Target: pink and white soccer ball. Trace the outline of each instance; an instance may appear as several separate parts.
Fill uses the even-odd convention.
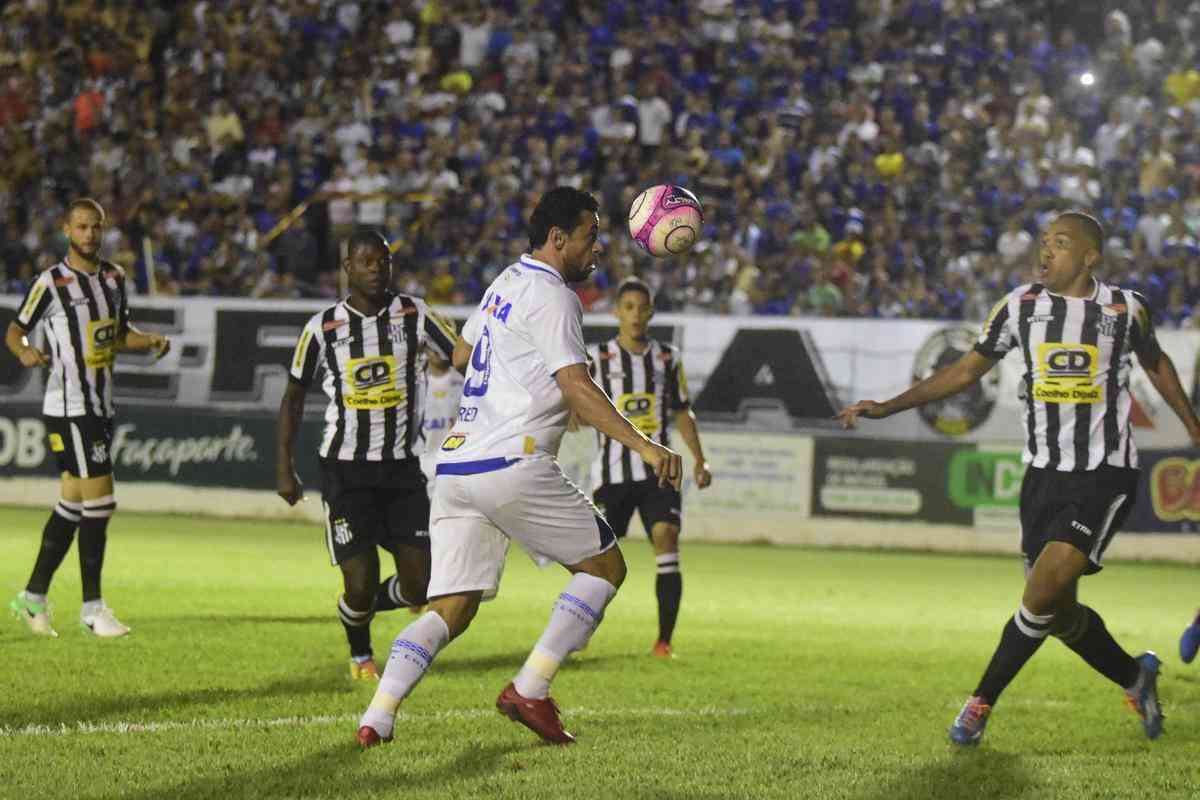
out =
[[[656,185],[641,192],[631,205],[629,215],[629,231],[636,244],[654,257],[665,257],[679,255],[688,251],[698,239],[703,221],[703,209],[701,203],[693,193],[681,187],[673,185]]]

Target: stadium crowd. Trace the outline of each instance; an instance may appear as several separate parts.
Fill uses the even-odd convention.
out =
[[[146,292],[150,257],[156,293],[294,298],[336,293],[337,242],[358,225],[380,227],[396,242],[401,287],[437,303],[474,302],[495,273],[523,249],[529,204],[555,183],[590,188],[601,198],[607,250],[594,284],[579,290],[586,308],[604,309],[620,279],[635,272],[652,285],[663,310],[726,313],[975,318],[1029,270],[1037,228],[1052,212],[1070,207],[1091,210],[1108,225],[1107,278],[1146,293],[1165,325],[1190,325],[1200,294],[1200,53],[1200,3],[1135,0],[1099,3],[1102,28],[1050,22],[1052,2],[990,0],[416,0],[412,2],[333,0],[206,0],[161,4],[144,0],[0,0],[0,254],[8,291],[19,292],[63,250],[56,224],[70,197],[94,195],[111,215],[107,255],[128,268]],[[705,238],[686,258],[660,263],[635,250],[624,229],[627,205],[640,188],[664,181],[691,187],[707,205]],[[294,225],[279,224],[301,202],[309,205]]]

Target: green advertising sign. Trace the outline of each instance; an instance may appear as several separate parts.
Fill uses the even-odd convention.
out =
[[[948,466],[948,482],[947,493],[952,503],[960,508],[1005,507],[1016,508],[1019,503],[1020,493],[1025,467],[1021,460],[1021,453],[1016,451],[994,451],[960,450],[953,455]]]

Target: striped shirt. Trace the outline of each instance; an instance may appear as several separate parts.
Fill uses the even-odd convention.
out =
[[[588,353],[591,373],[622,414],[644,434],[665,447],[669,446],[669,424],[672,414],[690,406],[686,379],[676,347],[652,340],[643,354],[634,354],[622,348],[615,339],[589,346]],[[642,459],[625,446],[597,432],[599,449],[593,464],[593,481],[596,486],[644,480],[653,477]]]
[[[974,349],[987,358],[998,359],[1015,347],[1021,351],[1025,370],[1021,387],[1026,412],[1022,415],[1026,441],[1023,460],[1034,467],[1077,472],[1093,470],[1103,465],[1137,468],[1138,460],[1130,422],[1132,403],[1129,384],[1133,353],[1154,358],[1159,351],[1147,301],[1141,294],[1097,281],[1092,296],[1082,299],[1053,294],[1037,283],[1018,287],[993,306]]]
[[[323,369],[322,389],[330,399],[325,416],[325,430],[319,453],[324,458],[346,461],[387,461],[413,458],[418,455],[421,432],[422,404],[426,389],[426,359],[424,347],[431,347],[445,359],[450,360],[456,335],[453,323],[434,314],[421,299],[396,293],[375,316],[365,316],[342,301],[313,316],[300,334],[290,366],[290,377],[306,388]]]
[[[94,273],[75,271],[64,260],[40,274],[26,296],[14,322],[28,334],[41,322],[44,327],[52,361],[47,378],[43,414],[54,417],[86,416],[110,419],[114,415],[112,366],[115,360],[117,343],[128,328],[129,320],[125,272],[117,265],[102,260]]]

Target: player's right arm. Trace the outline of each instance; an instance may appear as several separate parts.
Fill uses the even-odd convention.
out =
[[[869,400],[860,401],[841,410],[836,416],[844,429],[853,428],[859,416],[871,419],[882,419],[897,413],[948,397],[965,389],[982,378],[1018,341],[1010,320],[1009,307],[1011,293],[995,304],[984,323],[975,347],[956,361],[916,384],[906,391],[882,403]],[[1014,292],[1023,293],[1026,287],[1020,287]]]
[[[5,345],[24,367],[32,368],[48,364],[50,360],[46,354],[29,344],[27,335],[45,315],[55,297],[49,272],[43,272],[37,278],[27,294],[18,312],[17,319],[10,323],[6,332]]]
[[[303,485],[294,467],[294,441],[303,417],[306,391],[317,373],[324,341],[320,315],[316,315],[305,327],[299,337],[290,366],[288,382],[280,406],[277,424],[277,492],[289,505],[293,505],[303,498]]]
[[[653,469],[660,486],[670,484],[679,490],[682,476],[682,463],[680,455],[654,442],[643,434],[624,417],[620,414],[612,402],[591,377],[586,363],[578,362],[561,368],[554,373],[554,377],[571,412],[582,422],[595,428],[602,434],[611,438],[636,453]]]

